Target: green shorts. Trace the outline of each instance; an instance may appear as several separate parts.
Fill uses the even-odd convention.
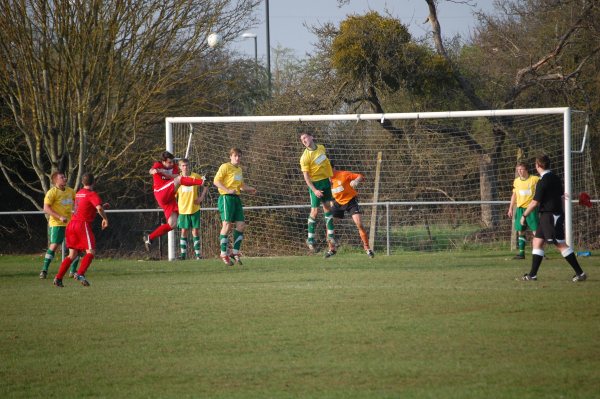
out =
[[[218,209],[221,217],[221,221],[234,222],[241,222],[245,221],[243,208],[241,200],[239,196],[226,194],[227,195],[220,195],[218,201]]]
[[[50,227],[49,225],[48,230],[49,244],[62,244],[64,240],[65,236],[66,227],[64,226],[58,226]]]
[[[525,231],[526,228],[528,228],[532,231],[536,231],[538,227],[538,223],[539,219],[538,212],[537,208],[532,211],[526,218],[526,222],[525,226],[520,224],[520,220],[526,208],[519,207],[516,209],[516,213],[514,221],[514,227],[516,231]]]
[[[315,195],[313,191],[309,188],[311,207],[316,208],[324,202],[333,200],[331,189],[331,184],[329,179],[322,179],[324,180],[314,181],[313,184],[317,190],[323,191],[323,195],[320,199]]]
[[[200,209],[198,211],[192,214],[179,214],[178,216],[177,227],[180,229],[200,229]]]

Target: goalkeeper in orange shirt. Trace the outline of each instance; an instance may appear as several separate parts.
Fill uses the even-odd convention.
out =
[[[332,203],[331,211],[335,219],[342,219],[346,212],[350,214],[358,230],[365,252],[370,258],[374,258],[374,253],[369,244],[367,234],[362,224],[360,208],[357,199],[358,194],[356,188],[360,182],[364,180],[364,175],[337,169],[332,161],[331,163],[333,172],[331,179],[332,194],[334,199]]]

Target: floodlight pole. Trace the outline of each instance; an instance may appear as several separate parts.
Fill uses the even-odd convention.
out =
[[[272,90],[271,62],[270,64],[270,27],[269,18],[270,20],[269,13],[269,0],[265,0],[266,20],[266,48],[268,83],[268,92],[270,97]]]

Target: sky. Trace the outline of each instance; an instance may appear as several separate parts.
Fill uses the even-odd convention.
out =
[[[322,24],[326,22],[332,22],[338,25],[348,14],[363,14],[371,10],[376,11],[383,15],[387,15],[386,11],[406,25],[413,37],[423,37],[429,30],[429,24],[422,23],[427,19],[428,9],[425,0],[351,0],[349,4],[339,8],[337,0],[269,0],[270,37],[271,49],[279,46],[293,50],[297,58],[303,58],[307,52],[313,52],[313,45],[316,41],[315,36],[306,29],[305,24],[309,25]],[[493,0],[470,0],[475,6],[454,3],[446,0],[438,0],[438,17],[444,37],[452,37],[457,33],[464,37],[468,37],[475,23],[473,13],[476,9],[491,13]],[[257,18],[262,23],[247,31],[257,35],[257,53],[259,60],[264,61],[266,57],[266,38],[265,9],[263,1],[256,14]],[[254,39],[240,39],[231,46],[238,52],[249,57],[254,57]]]

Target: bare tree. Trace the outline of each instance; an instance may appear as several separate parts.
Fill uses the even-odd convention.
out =
[[[499,76],[509,76],[514,73],[512,81],[509,81],[504,90],[496,90],[500,98],[483,98],[477,94],[472,81],[462,73],[460,68],[448,53],[445,47],[437,14],[437,0],[425,0],[428,6],[429,12],[427,19],[432,29],[432,36],[436,51],[451,65],[454,77],[465,96],[475,109],[486,109],[514,107],[517,100],[528,88],[547,85],[553,82],[565,83],[576,79],[585,64],[589,62],[600,50],[600,46],[595,46],[574,65],[570,68],[558,61],[567,48],[577,40],[576,32],[584,29],[584,22],[593,18],[592,9],[597,7],[597,2],[590,0],[578,1],[579,7],[571,8],[577,13],[564,25],[556,25],[557,32],[552,38],[545,37],[536,44],[527,46],[523,39],[529,35],[539,39],[539,33],[528,25],[534,20],[538,23],[545,21],[540,15],[530,15],[529,20],[522,15],[527,6],[522,4],[518,6],[509,1],[502,3],[506,7],[504,15],[515,16],[521,13],[521,17],[513,18],[515,23],[495,24],[492,18],[479,12],[479,17],[487,22],[488,28],[494,30],[499,42],[488,59],[479,60],[485,64],[500,64],[499,60],[498,49],[502,44],[510,47],[519,46],[516,41],[520,40],[523,47],[517,51],[521,56],[512,56],[507,58],[518,59],[521,64],[511,64],[512,70],[503,64],[507,68],[499,72]],[[491,151],[480,151],[481,196],[483,200],[495,200],[497,195],[495,174],[497,169],[495,160],[506,137],[506,127],[495,122],[492,132],[495,144]],[[539,13],[553,9],[559,14],[564,12],[558,3],[543,5],[544,1],[531,0],[530,4],[532,12]],[[482,218],[487,225],[493,225],[492,210],[484,205],[482,209]],[[506,35],[501,34],[502,29],[495,29],[499,25],[505,28],[504,33],[510,32],[517,37],[512,40]]]
[[[218,32],[224,42],[231,40],[252,23],[251,14],[260,0],[54,0],[0,0],[0,97],[9,113],[11,127],[0,141],[0,169],[11,187],[40,210],[39,197],[50,186],[49,177],[53,170],[66,171],[71,186],[77,185],[83,172],[92,172],[103,178],[104,183],[133,177],[140,169],[139,163],[144,161],[143,152],[148,150],[150,127],[162,119],[179,103],[171,92],[179,85],[195,80],[200,83],[202,77],[190,70],[191,63],[209,50],[205,37],[212,32]]]
[[[476,94],[471,81],[463,74],[447,52],[442,37],[440,24],[437,15],[437,0],[425,0],[429,9],[427,20],[432,28],[433,41],[438,54],[442,55],[453,67],[454,75],[464,94],[476,109],[505,108],[514,106],[519,96],[529,88],[556,82],[563,84],[575,81],[579,77],[584,66],[592,61],[600,51],[600,47],[597,43],[580,56],[575,63],[566,63],[562,57],[581,40],[581,33],[597,24],[599,3],[593,0],[572,1],[568,0],[561,2],[541,0],[530,0],[517,4],[508,0],[497,3],[503,9],[505,15],[511,16],[504,21],[497,20],[482,13],[478,13],[481,22],[485,27],[488,44],[494,41],[498,44],[492,48],[489,59],[483,59],[482,62],[501,61],[499,52],[504,48],[504,53],[515,62],[510,66],[513,70],[503,70],[503,75],[512,76],[507,86],[499,93],[503,96],[494,105]],[[551,35],[544,35],[540,26],[532,27],[531,24],[552,24],[547,27],[553,31]],[[503,62],[503,66],[510,67]]]

